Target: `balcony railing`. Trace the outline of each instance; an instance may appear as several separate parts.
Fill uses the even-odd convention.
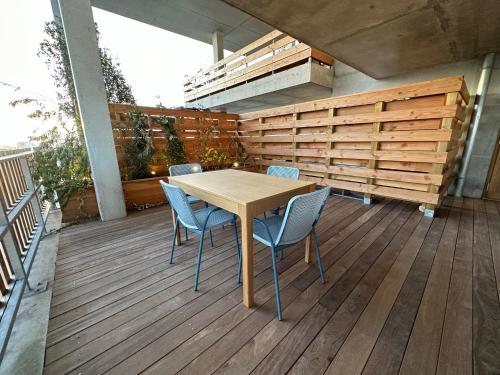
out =
[[[200,98],[247,82],[263,76],[295,66],[308,61],[313,61],[329,67],[334,62],[332,57],[289,36],[278,31],[273,31],[247,46],[241,49],[192,77],[190,77],[184,85],[185,102],[189,102]]]
[[[4,156],[0,156],[0,362],[3,357],[6,347],[23,293],[28,283],[28,279],[36,252],[44,231],[49,205],[42,206],[38,195],[41,185],[33,183],[28,162],[31,152],[24,152]]]

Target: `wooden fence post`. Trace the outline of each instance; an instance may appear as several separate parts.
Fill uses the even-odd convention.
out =
[[[371,157],[368,162],[368,169],[375,170],[377,165],[376,154],[377,149],[378,151],[379,145],[379,141],[371,141]],[[381,129],[381,122],[374,122],[372,126],[372,133],[380,133]],[[369,193],[365,193],[363,201],[364,204],[369,205],[372,203],[372,195]],[[384,109],[384,102],[380,101],[375,104],[375,112],[382,112]],[[373,186],[374,182],[374,178],[368,178],[366,183],[370,186]]]
[[[328,152],[332,150],[334,147],[334,143],[331,139],[331,135],[335,132],[335,126],[331,124],[327,126],[327,136],[330,137],[326,145],[326,151],[327,149],[325,160],[325,168],[324,179],[329,179],[331,176],[330,172],[329,174],[329,169],[333,160],[331,156]],[[334,108],[329,108],[328,113],[328,119],[332,119],[335,115],[336,113],[336,109]]]
[[[457,104],[461,102],[461,96],[459,92],[454,92],[446,94],[445,99],[445,105],[452,105]],[[457,127],[457,119],[453,117],[442,118],[440,128],[443,129],[447,129],[451,130]],[[431,173],[434,174],[443,174],[445,170],[446,166],[446,162],[442,163],[433,163]],[[425,205],[424,214],[427,217],[434,217],[436,209],[438,205],[426,203]],[[449,147],[450,142],[446,141],[441,141],[437,143],[435,152],[447,152]],[[430,183],[428,188],[428,192],[441,195],[445,193],[445,191],[439,191],[441,187]]]

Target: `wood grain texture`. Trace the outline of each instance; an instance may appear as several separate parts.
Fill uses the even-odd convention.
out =
[[[464,123],[471,120],[466,109],[468,98],[461,76],[442,79],[369,92],[325,99],[259,111],[240,115],[239,138],[247,153],[262,165],[292,165],[300,169],[302,178],[316,178],[319,184],[331,186],[337,189],[361,192],[365,197],[380,196],[428,204],[428,208],[435,209],[455,174],[455,164],[462,154],[461,140],[465,139],[468,128]]]
[[[303,243],[290,248],[278,263],[285,321],[277,322],[270,254],[265,247],[256,243],[254,247],[254,308],[248,309],[242,303],[242,287],[236,283],[237,261],[232,227],[214,230],[215,246],[204,251],[199,292],[192,291],[197,239],[193,237],[178,248],[173,265],[168,265],[167,254],[173,235],[169,207],[160,207],[136,213],[115,221],[83,224],[62,229],[45,360],[45,374],[139,374],[205,374],[220,373],[313,374],[342,369],[349,373],[398,373],[404,357],[422,358],[418,371],[429,369],[439,374],[471,374],[474,366],[476,373],[495,373],[498,368],[498,298],[494,270],[491,239],[496,230],[492,207],[498,210],[497,204],[469,199],[446,201],[435,219],[423,218],[415,204],[385,199],[367,207],[358,201],[334,196],[329,198],[317,229],[326,278],[326,284],[319,283],[317,268],[304,262]]]

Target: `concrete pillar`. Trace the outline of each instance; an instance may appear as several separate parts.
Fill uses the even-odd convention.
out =
[[[126,210],[109,114],[100,58],[90,0],[59,0],[59,8],[67,44],[84,133],[101,220],[106,221],[126,216]]]
[[[212,35],[213,55],[214,59],[214,63],[216,63],[224,58],[223,37],[223,33],[219,31],[215,31]]]

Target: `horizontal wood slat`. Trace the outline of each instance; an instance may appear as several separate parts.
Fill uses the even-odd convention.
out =
[[[239,116],[235,114],[179,109],[171,109],[120,104],[109,104],[109,108],[117,157],[122,170],[125,170],[127,161],[126,146],[133,139],[133,134],[127,114],[133,110],[139,110],[150,118],[150,128],[152,132],[152,140],[155,151],[150,168],[152,173],[157,176],[166,176],[168,171],[168,166],[161,156],[167,145],[166,135],[161,126],[154,122],[154,116],[163,116],[170,117],[175,119],[174,127],[182,141],[186,152],[186,157],[189,162],[200,162],[207,148],[214,148],[227,154],[231,160],[235,157],[237,150],[237,120]],[[138,204],[139,200],[132,202],[126,202],[130,205]]]
[[[376,195],[424,203],[431,209],[437,205],[454,177],[455,164],[462,150],[468,127],[462,124],[470,118],[465,116],[469,96],[462,76],[441,79],[351,95],[320,100],[269,109],[240,115],[239,139],[247,152],[263,167],[271,165],[286,165],[300,168],[302,178],[314,180],[320,184],[363,193],[367,196]]]
[[[334,108],[340,108],[372,104],[381,101],[405,100],[413,98],[435,95],[451,92],[460,92],[461,96],[465,103],[469,103],[469,96],[465,82],[461,76],[454,76],[428,81],[409,84],[390,88],[364,92],[351,95],[341,96],[311,101],[259,111],[245,113],[240,115],[241,120],[245,120],[256,119],[260,117],[267,117],[280,116],[301,112],[312,112]]]

